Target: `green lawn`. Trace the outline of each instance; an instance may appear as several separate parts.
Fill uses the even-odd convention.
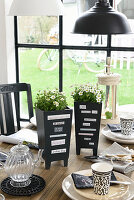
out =
[[[39,55],[42,50],[40,49],[28,49],[30,50],[20,51],[20,66],[21,82],[31,83],[32,89],[33,101],[35,101],[35,97],[38,90],[41,89],[50,88],[52,89],[56,87],[59,87],[59,72],[58,67],[52,71],[40,71],[37,66],[37,60]],[[79,84],[88,82],[95,83],[97,82],[96,75],[96,73],[91,72],[87,71],[84,67],[84,65],[79,66],[81,65],[75,63],[70,59],[66,56],[66,51],[64,52],[63,75],[63,89],[65,92],[68,98],[67,99],[70,106],[74,105],[73,104],[73,101],[70,96],[72,89],[70,86],[74,84],[79,83]],[[113,72],[120,73],[121,75],[121,82],[118,88],[118,104],[121,105],[126,104],[130,104],[134,103],[134,83],[133,79],[134,71],[134,66],[132,62],[129,70],[126,69],[126,63],[124,63],[124,67],[121,71],[119,68],[119,63],[117,63],[117,65],[116,69],[112,69]],[[92,62],[88,64],[94,69],[99,70],[97,69],[102,69],[104,64],[103,64],[98,68],[96,64]],[[48,67],[53,65],[56,61],[51,61],[50,64],[46,63]],[[58,60],[58,56],[57,54],[57,58]]]

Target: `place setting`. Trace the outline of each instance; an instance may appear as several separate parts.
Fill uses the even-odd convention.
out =
[[[88,169],[72,173],[63,180],[62,187],[63,190],[68,197],[74,200],[84,200],[88,199],[97,200],[97,199],[108,200],[106,199],[113,200],[118,199],[125,200],[129,200],[133,198],[134,197],[133,190],[134,185],[134,181],[124,174],[128,174],[134,170],[134,163],[132,158],[133,154],[133,150],[129,149],[130,148],[125,148],[118,144],[119,143],[114,142],[113,144],[103,151],[100,155],[96,156],[86,156],[85,159],[94,163],[95,164],[92,164],[90,169]]]
[[[91,169],[89,169],[81,171],[76,172],[71,174],[64,179],[62,183],[62,188],[65,193],[70,199],[77,200],[84,200],[89,199],[96,200],[100,199],[105,200],[109,199],[110,200],[120,199],[123,200],[128,200],[132,199],[134,195],[133,192],[134,183],[131,179],[124,175],[120,173],[113,171],[113,166],[110,164],[103,162],[99,163],[95,163],[91,165]]]
[[[102,130],[102,134],[107,138],[113,141],[120,142],[118,143],[130,144],[134,144],[134,123],[133,125],[134,120],[133,116],[124,116],[126,117],[121,117],[120,120],[120,124],[107,124]]]

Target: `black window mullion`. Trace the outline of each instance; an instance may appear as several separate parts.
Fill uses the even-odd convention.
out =
[[[16,72],[16,83],[19,83],[20,82],[19,77],[19,47],[17,46],[18,44],[18,23],[17,16],[15,16],[14,19],[14,33],[15,47],[15,58]],[[16,108],[18,111],[18,121],[20,118],[20,97],[18,92],[16,95],[16,104],[17,108]]]
[[[110,50],[113,51],[134,51],[134,47],[119,47],[115,46],[115,47],[110,46],[112,47],[108,46],[78,46],[62,45],[61,47],[63,51],[64,49],[71,50],[91,50],[106,51]],[[17,49],[22,48],[39,48],[54,49],[58,49],[60,48],[59,45],[46,45],[30,44],[17,44],[16,46],[19,48]]]
[[[40,48],[53,49],[59,49],[59,45],[50,45],[36,44],[25,44],[19,43],[15,45],[19,48]]]
[[[15,46],[15,57],[16,71],[16,83],[19,83],[19,61],[18,48],[17,43],[18,45],[18,27],[17,20],[17,16],[15,16],[14,19],[14,32]]]
[[[59,16],[59,91],[62,91],[63,89],[63,17],[61,16]]]
[[[76,46],[72,45],[74,46],[67,45],[63,45],[62,47],[63,49],[74,50],[94,50],[107,51],[107,47],[99,46]]]

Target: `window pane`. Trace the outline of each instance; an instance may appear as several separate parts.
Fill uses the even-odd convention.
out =
[[[133,33],[134,31],[134,5],[133,0],[116,0],[115,3],[115,7],[118,11],[123,13],[124,14],[125,14],[128,19],[128,21],[132,30]],[[121,35],[116,35],[112,36],[112,46],[125,47],[133,47],[134,45],[134,34],[125,34]]]
[[[18,18],[18,31],[19,43],[28,43],[45,44],[58,44],[59,39],[58,22],[58,17],[38,16],[23,16],[19,17]]]
[[[75,1],[71,0],[65,0],[63,1],[65,10],[64,8],[65,13],[63,17],[63,39],[64,45],[69,45],[86,46],[106,46],[107,44],[107,36],[105,35],[91,35],[77,34],[73,34],[72,32],[74,24],[77,18],[85,11],[89,9],[95,4],[96,0],[79,0]]]
[[[64,57],[63,76],[63,91],[66,93],[69,106],[73,106],[73,100],[71,97],[71,91],[73,90],[71,87],[71,85],[77,84],[88,83],[88,82],[93,83],[97,83],[96,73],[97,74],[103,71],[104,69],[106,54],[106,52],[96,51],[89,51],[69,50],[65,50],[64,53]]]
[[[126,15],[127,18],[130,19],[134,19],[134,7],[133,0],[115,0],[117,10],[120,12],[121,12]]]
[[[118,103],[119,105],[132,104],[134,103],[134,92],[133,94],[134,88],[134,83],[133,79],[134,69],[134,53],[132,52],[112,52],[112,59],[113,69],[110,70],[116,73],[119,73],[121,76],[121,83],[120,83],[117,91]]]
[[[134,34],[125,34],[123,35],[113,35],[112,38],[112,46],[115,47],[115,46],[118,47],[134,47]],[[134,26],[134,19],[131,24],[133,24]],[[134,29],[131,30],[134,31]]]
[[[33,102],[35,101],[35,97],[38,90],[42,90],[48,88],[52,89],[56,87],[58,88],[59,86],[59,75],[58,54],[58,50],[52,49],[54,50],[46,49],[19,49],[20,69],[20,82],[23,82],[30,83],[32,88],[32,92]],[[25,99],[24,97],[24,101],[25,103]]]

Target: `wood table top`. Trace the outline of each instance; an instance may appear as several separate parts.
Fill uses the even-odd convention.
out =
[[[68,167],[64,167],[64,165],[63,161],[56,161],[51,163],[51,168],[48,170],[46,170],[43,163],[37,168],[35,168],[34,173],[44,178],[46,182],[46,187],[40,192],[36,194],[29,197],[24,197],[26,196],[21,197],[17,197],[8,195],[0,191],[5,196],[6,200],[12,200],[10,199],[19,200],[17,199],[24,200],[70,200],[62,190],[62,181],[63,181],[65,177],[74,172],[82,170],[89,169],[92,163],[84,159],[84,156],[91,155],[92,155],[92,150],[88,149],[82,149],[81,151],[81,155],[77,156],[76,154],[75,143],[75,137],[74,126],[72,129],[71,139],[70,154],[69,158]],[[101,152],[113,143],[112,141],[106,139],[100,132],[99,144],[99,148],[98,151]],[[5,143],[0,143],[0,149],[6,151],[7,153],[12,146],[10,143],[10,145]],[[0,181],[7,177],[7,176],[3,169],[2,168],[0,175]],[[131,173],[127,175],[134,180],[134,173]],[[129,148],[134,149],[134,145],[123,145],[124,147],[129,146]],[[37,155],[37,150],[31,150],[35,155],[36,157]]]

